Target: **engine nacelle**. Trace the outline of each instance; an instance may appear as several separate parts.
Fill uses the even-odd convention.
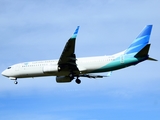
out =
[[[44,66],[43,71],[44,73],[57,72],[58,72],[58,66],[56,65],[53,65],[49,66]]]
[[[72,81],[70,77],[68,76],[57,76],[56,79],[57,84],[58,83],[71,82]]]

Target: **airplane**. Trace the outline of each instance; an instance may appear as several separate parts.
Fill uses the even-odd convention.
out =
[[[16,80],[13,82],[18,85],[18,83],[17,79],[22,78],[30,78],[39,77],[52,76],[56,76],[56,82],[59,83],[63,83],[70,82],[75,79],[75,83],[80,84],[81,82],[80,77],[95,78],[100,78],[107,77],[111,76],[112,71],[118,70],[124,68],[135,65],[146,60],[157,61],[156,59],[149,57],[148,53],[150,48],[149,40],[151,35],[152,25],[146,25],[135,40],[134,40],[128,48],[121,52],[111,55],[107,56],[103,56],[87,57],[77,58],[75,52],[75,44],[77,36],[79,30],[79,26],[78,25],[74,33],[69,39],[66,44],[59,59],[54,60],[34,61],[15,64],[9,67],[1,73],[3,76],[7,77],[12,80]],[[102,73],[103,75],[100,74]]]

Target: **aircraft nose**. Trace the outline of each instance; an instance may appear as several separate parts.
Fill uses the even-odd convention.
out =
[[[1,74],[6,77],[7,77],[7,73],[5,69]]]

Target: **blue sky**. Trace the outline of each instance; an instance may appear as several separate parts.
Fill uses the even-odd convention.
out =
[[[36,60],[55,59],[59,58],[65,44],[76,28],[79,24],[80,28],[76,43],[76,53],[77,57],[104,55],[112,54],[126,49],[139,33],[146,24],[153,24],[153,28],[151,38],[152,45],[150,51],[150,55],[160,61],[159,50],[160,13],[159,0],[144,0],[138,1],[120,0],[81,0],[77,1],[73,0],[68,1],[62,0],[57,1],[47,0],[46,1],[32,0],[20,1],[22,0],[0,0],[0,38],[1,42],[0,47],[0,52],[1,56],[0,63],[0,71],[2,71],[11,65],[16,63]],[[106,119],[111,120],[136,120],[151,120],[149,119],[159,120],[160,116],[160,77],[159,73],[160,69],[160,63],[158,62],[145,61],[136,66],[113,72],[111,77],[100,79],[88,79],[82,78],[82,83],[78,86],[74,81],[68,84],[57,84],[55,81],[55,77],[51,77],[28,79],[23,79],[19,80],[19,84],[15,86],[14,82],[0,75],[0,119],[7,120],[11,119],[14,120],[36,120],[34,119],[43,120],[45,119],[50,120],[56,119],[63,120],[102,120]]]

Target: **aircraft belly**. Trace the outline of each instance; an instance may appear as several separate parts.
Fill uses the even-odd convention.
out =
[[[16,73],[15,77],[20,78],[33,77],[39,76],[43,76],[43,72],[41,67],[32,68],[34,67],[30,68],[25,68],[18,71]]]
[[[69,75],[69,71],[60,71],[62,72],[55,71],[51,71],[51,69],[45,69],[47,71],[44,72],[44,68],[42,67],[39,67],[35,68],[29,68],[17,71],[15,75],[13,76],[17,78],[21,78],[36,77],[51,76],[65,76]]]
[[[56,65],[52,65],[54,66],[44,66],[43,68],[43,72],[46,73],[53,73],[58,72],[58,66]]]
[[[89,62],[91,63],[82,64],[84,65],[81,64],[77,67],[81,69],[78,69],[83,73],[87,73],[95,70],[100,68],[104,66],[104,64],[107,64],[103,62],[98,63],[96,62]],[[86,67],[83,67],[84,66]]]

